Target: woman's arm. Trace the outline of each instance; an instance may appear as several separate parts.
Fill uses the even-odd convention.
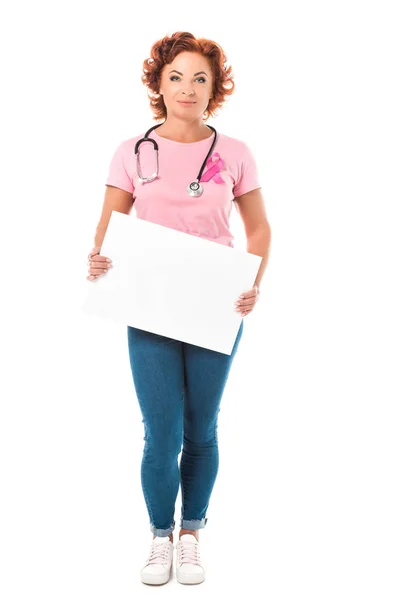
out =
[[[134,202],[133,198],[133,194],[114,186],[106,185],[106,188],[102,211],[99,222],[97,226],[94,243],[95,247],[101,247],[108,225],[113,210],[120,213],[130,214]]]
[[[257,188],[235,198],[237,204],[238,210],[243,222],[247,239],[247,252],[263,257],[254,284],[260,288],[260,284],[268,262],[271,242],[271,228],[267,218],[264,200],[261,192],[261,188]]]

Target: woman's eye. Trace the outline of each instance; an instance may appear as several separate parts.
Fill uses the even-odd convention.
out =
[[[177,76],[171,76],[170,79],[172,82],[174,79],[175,78],[179,79],[179,77]],[[204,77],[200,77],[196,79],[196,81],[200,79],[204,81],[202,82],[206,82],[206,81]]]

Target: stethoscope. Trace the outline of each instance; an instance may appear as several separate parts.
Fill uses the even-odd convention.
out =
[[[140,180],[144,182],[151,182],[157,177],[159,172],[158,151],[158,143],[153,139],[148,137],[149,133],[158,127],[160,127],[163,123],[151,127],[145,134],[144,137],[137,141],[135,145],[136,167],[137,174]],[[148,142],[152,142],[156,153],[156,171],[149,177],[143,177],[140,171],[139,158],[139,152],[138,152],[140,144],[145,141]],[[187,193],[191,196],[197,197],[203,193],[203,188],[199,182],[208,159],[211,154],[217,140],[217,132],[211,125],[207,125],[210,129],[214,131],[214,140],[202,165],[196,180],[190,183],[187,188]]]

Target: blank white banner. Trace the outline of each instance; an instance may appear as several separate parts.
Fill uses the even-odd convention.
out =
[[[113,210],[101,250],[101,255],[111,258],[114,266],[96,280],[87,281],[88,291],[82,307],[86,313],[230,355],[242,320],[241,314],[235,311],[234,304],[239,295],[250,290],[256,278],[262,257],[140,219]]]

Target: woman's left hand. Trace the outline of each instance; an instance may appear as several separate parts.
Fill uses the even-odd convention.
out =
[[[235,304],[235,308],[237,312],[241,312],[241,316],[245,316],[253,310],[255,305],[259,298],[260,291],[259,286],[255,285],[252,289],[247,292],[243,293],[239,298]]]

